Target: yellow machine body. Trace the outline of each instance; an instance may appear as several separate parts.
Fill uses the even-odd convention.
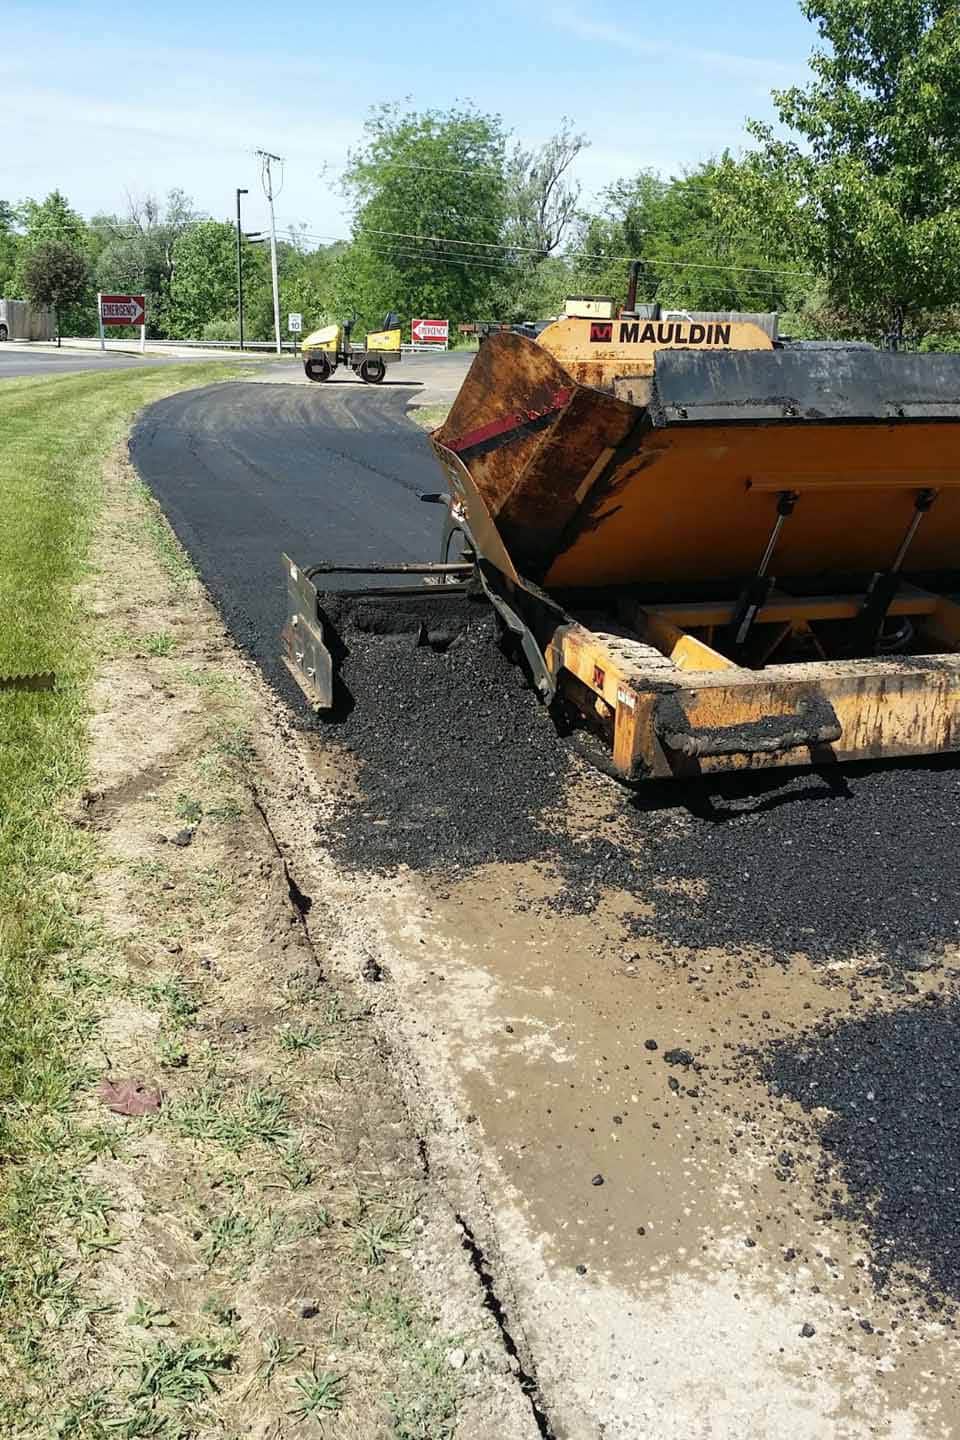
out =
[[[567,317],[543,331],[537,342],[512,333],[492,336],[481,348],[446,421],[431,439],[448,477],[454,508],[502,605],[537,642],[543,694],[560,690],[607,736],[616,768],[628,777],[700,774],[716,770],[939,752],[960,746],[960,357],[881,354],[870,349],[779,349],[761,328],[749,322],[647,321],[622,316],[614,320]]]
[[[343,329],[340,325],[332,324],[313,331],[302,340],[301,347],[302,352],[313,350],[337,353],[341,348]]]
[[[365,348],[367,355],[376,355],[389,361],[399,361],[401,354],[401,332],[398,328],[367,333]]]
[[[385,376],[387,366],[398,362],[402,359],[401,331],[398,325],[368,333],[364,345],[352,345],[349,340],[349,330],[344,325],[332,324],[317,329],[305,337],[301,346],[302,359],[306,376],[313,381],[325,381],[331,377],[339,365],[349,366],[366,383],[380,383]]]

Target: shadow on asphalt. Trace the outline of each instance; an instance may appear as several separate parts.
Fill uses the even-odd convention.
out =
[[[830,799],[851,800],[855,798],[857,782],[873,776],[891,776],[903,772],[937,774],[960,770],[960,760],[954,755],[916,757],[821,766],[803,766],[713,777],[639,782],[630,801],[632,808],[641,813],[683,809],[698,820],[721,825],[749,814],[761,814],[787,805],[808,803]]]
[[[385,380],[374,385],[370,385],[361,379],[353,379],[345,376],[341,378],[334,378],[324,381],[311,381],[320,388],[330,388],[342,385],[357,387],[377,389],[395,388],[422,389],[425,382],[408,380]],[[305,375],[304,380],[310,380]]]

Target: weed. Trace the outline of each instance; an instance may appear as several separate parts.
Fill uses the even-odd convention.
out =
[[[276,1145],[289,1137],[289,1115],[286,1097],[279,1092],[257,1087],[242,1091],[237,1097],[227,1097],[216,1084],[209,1084],[193,1091],[171,1110],[172,1121],[181,1134],[189,1138],[215,1140],[238,1153],[254,1141]]]
[[[390,1208],[387,1214],[379,1218],[358,1219],[347,1223],[353,1232],[355,1250],[367,1265],[380,1266],[388,1255],[399,1253],[409,1245],[409,1234],[412,1217],[407,1208]]]
[[[70,1403],[55,1415],[49,1434],[57,1440],[88,1440],[92,1437],[106,1437],[107,1432],[102,1422],[108,1408],[109,1392],[104,1387],[89,1393]]]
[[[248,763],[255,758],[256,752],[251,740],[249,732],[245,727],[237,727],[219,739],[215,747],[216,751],[226,758],[243,763]]]
[[[168,873],[166,865],[162,861],[155,859],[140,859],[128,861],[128,868],[132,876],[149,884],[159,884],[167,878]]]
[[[238,1258],[245,1258],[250,1253],[257,1230],[257,1223],[237,1210],[230,1210],[223,1215],[215,1218],[211,1224],[201,1248],[201,1255],[207,1265],[212,1267],[226,1251],[237,1252]]]
[[[127,1324],[138,1326],[145,1329],[162,1328],[171,1328],[175,1324],[167,1312],[160,1307],[142,1299],[137,1299],[131,1313],[127,1318]]]
[[[319,1206],[289,1222],[287,1226],[287,1238],[292,1241],[315,1238],[331,1227],[332,1221],[330,1214],[324,1206]]]
[[[125,1416],[110,1420],[106,1425],[103,1433],[111,1440],[191,1440],[196,1433],[192,1424],[182,1424],[171,1417],[162,1415],[151,1408],[138,1407]],[[95,1434],[90,1440],[99,1440],[99,1435]],[[87,1434],[82,1440],[88,1440]]]
[[[160,1065],[164,1068],[170,1069],[186,1067],[189,1057],[180,1035],[169,1035],[161,1033],[157,1043],[157,1054]]]
[[[344,1378],[327,1371],[318,1372],[315,1363],[309,1373],[296,1377],[294,1383],[299,1393],[299,1403],[287,1413],[301,1421],[310,1418],[316,1418],[323,1412],[334,1412],[341,1409]]]
[[[208,818],[220,823],[233,822],[240,819],[243,813],[242,808],[238,802],[231,798],[225,798],[219,804],[209,807],[206,812]]]
[[[138,495],[142,503],[144,515],[142,530],[167,577],[177,591],[183,592],[196,577],[191,562],[175,537],[159,505],[145,485],[138,480],[135,484]]]
[[[438,1337],[431,1322],[419,1307],[396,1292],[375,1300],[369,1297],[361,1308],[381,1322],[400,1361],[399,1371],[404,1381],[402,1388],[387,1396],[396,1440],[451,1440],[455,1433],[459,1390],[457,1379],[446,1360],[447,1352],[459,1343],[461,1337]]]
[[[271,1385],[276,1372],[280,1367],[292,1363],[304,1353],[305,1347],[289,1341],[278,1335],[272,1335],[264,1347],[264,1357],[258,1365],[249,1385],[244,1392],[244,1397],[254,1387],[265,1389]]]
[[[437,404],[411,407],[408,413],[409,417],[418,426],[427,430],[434,430],[443,424],[447,417],[451,406],[447,403],[435,403]]]
[[[174,1346],[161,1339],[153,1349],[136,1357],[139,1368],[138,1379],[129,1397],[131,1402],[164,1400],[178,1404],[191,1404],[218,1390],[214,1376],[228,1372],[233,1366],[235,1355],[216,1341],[187,1339]]]
[[[170,655],[175,650],[177,642],[174,636],[164,631],[148,633],[140,639],[140,646],[147,656],[164,657]]]
[[[199,1009],[195,984],[179,974],[173,973],[153,980],[143,987],[142,993],[155,1006],[165,1009],[171,1022],[180,1025],[189,1022]]]
[[[309,1187],[315,1177],[315,1172],[301,1144],[297,1142],[286,1147],[282,1152],[280,1172],[290,1189],[295,1191]]]
[[[234,1307],[227,1304],[219,1296],[212,1294],[206,1298],[202,1307],[202,1312],[210,1317],[215,1323],[225,1327],[229,1327],[235,1324],[240,1318],[240,1314]]]
[[[307,1024],[294,1028],[284,1027],[279,1033],[279,1042],[281,1049],[294,1053],[309,1049],[319,1049],[323,1047],[328,1037],[329,1032]]]
[[[226,698],[235,698],[240,701],[244,696],[242,684],[232,677],[214,670],[208,666],[202,667],[184,665],[177,668],[177,676],[184,683],[193,685],[202,690]]]
[[[177,796],[175,811],[176,818],[183,820],[191,824],[198,824],[203,817],[204,807],[199,800],[191,796],[182,793]]]

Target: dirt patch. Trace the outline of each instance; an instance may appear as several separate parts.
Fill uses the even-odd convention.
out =
[[[42,1403],[66,1435],[153,1434],[164,1437],[304,1434],[425,1437],[534,1434],[530,1408],[454,1213],[431,1184],[425,1151],[385,1054],[366,996],[381,970],[343,967],[327,894],[300,890],[258,797],[272,764],[268,737],[277,738],[264,693],[233,651],[197,584],[152,541],[158,521],[117,456],[105,475],[106,497],[89,596],[104,649],[92,701],[90,782],[75,817],[99,839],[84,904],[97,938],[79,979],[98,1011],[86,1045],[90,1082],[79,1118],[109,1138],[94,1154],[62,1150],[79,1201],[59,1226],[57,1246],[77,1297],[63,1320]],[[103,1100],[118,1093],[150,1096],[145,1115],[116,1114]]]

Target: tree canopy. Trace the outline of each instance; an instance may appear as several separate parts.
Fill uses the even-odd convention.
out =
[[[483,310],[493,274],[504,272],[502,241],[506,214],[505,135],[500,118],[468,107],[416,113],[386,104],[373,112],[366,124],[362,145],[352,154],[344,179],[345,192],[354,205],[353,243],[342,261],[343,294],[368,325],[378,325],[387,311],[396,310],[406,319],[416,314],[463,319]]]
[[[802,12],[817,25],[822,43],[810,58],[812,77],[808,84],[773,93],[785,137],[768,125],[751,125],[759,148],[745,157],[739,176],[743,208],[756,218],[768,241],[776,236],[798,261],[823,279],[834,328],[902,341],[905,330],[923,331],[926,315],[960,303],[960,10],[954,0],[802,0]]]
[[[58,343],[60,336],[60,317],[63,310],[82,301],[88,289],[88,261],[78,248],[65,239],[45,238],[33,245],[24,260],[22,273],[25,297],[35,306],[53,308],[57,321]]]

